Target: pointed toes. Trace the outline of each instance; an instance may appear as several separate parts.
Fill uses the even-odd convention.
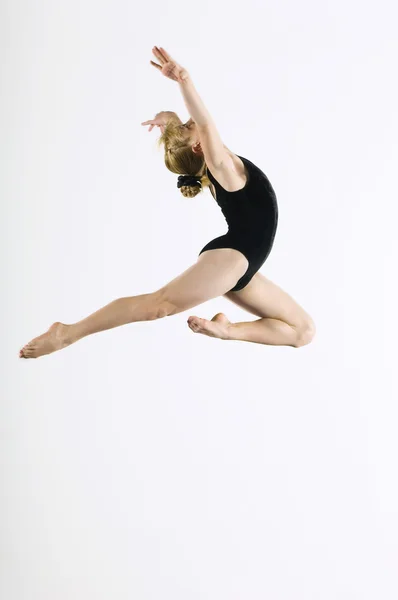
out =
[[[20,358],[33,358],[34,346],[31,342],[27,344],[21,349],[19,354]]]

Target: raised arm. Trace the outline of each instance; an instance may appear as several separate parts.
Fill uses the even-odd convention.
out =
[[[206,162],[210,169],[215,168],[219,168],[224,161],[228,159],[228,154],[213,120],[199,95],[187,70],[179,65],[163,48],[154,47],[153,52],[161,64],[151,62],[162,74],[178,83],[187,109],[190,115],[196,124],[199,137]]]

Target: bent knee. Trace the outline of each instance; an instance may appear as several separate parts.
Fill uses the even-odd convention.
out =
[[[314,321],[311,319],[309,319],[299,327],[297,327],[297,337],[295,347],[301,347],[307,345],[312,342],[315,336],[316,332],[316,327]]]

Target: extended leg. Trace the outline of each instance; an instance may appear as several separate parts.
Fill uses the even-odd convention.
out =
[[[201,254],[196,263],[176,278],[155,292],[136,296],[117,299],[80,321],[71,325],[67,325],[58,322],[53,324],[46,333],[33,340],[19,352],[21,358],[35,358],[61,349],[91,334],[138,321],[151,320],[181,312],[206,301],[224,294],[233,287],[246,270],[248,265],[247,259],[238,251],[231,249],[219,249],[207,251]]]

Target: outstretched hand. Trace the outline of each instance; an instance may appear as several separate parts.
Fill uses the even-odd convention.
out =
[[[164,133],[165,127],[164,117],[161,116],[161,113],[159,117],[157,114],[154,119],[146,121],[140,124],[144,125],[142,126],[150,125],[148,132],[151,132],[154,127],[156,126],[160,128],[162,134]]]
[[[155,115],[154,119],[146,121],[140,124],[145,126],[148,125],[150,126],[148,132],[152,131],[152,129],[156,126],[160,128],[162,134],[164,133],[165,127],[167,123],[170,119],[175,118],[179,120],[177,116],[174,112],[168,111],[162,111]]]
[[[176,81],[180,83],[184,82],[189,76],[188,71],[176,62],[163,48],[159,48],[155,46],[152,50],[157,59],[159,60],[160,64],[150,61],[150,63],[160,71],[163,75],[172,80]]]

